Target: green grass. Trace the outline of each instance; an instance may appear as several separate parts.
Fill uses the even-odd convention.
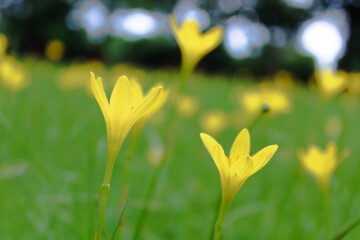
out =
[[[104,120],[96,101],[82,89],[67,91],[60,90],[55,83],[56,76],[66,65],[51,65],[43,62],[27,61],[26,65],[32,80],[31,84],[21,92],[11,94],[1,87],[0,92],[0,239],[93,239],[97,224],[99,191],[105,169],[106,151],[106,133]],[[300,86],[290,91],[293,101],[292,113],[261,119],[251,132],[252,154],[270,144],[279,144],[279,149],[269,164],[247,181],[234,199],[229,210],[222,235],[222,239],[329,239],[334,236],[343,228],[360,217],[360,150],[358,141],[360,132],[358,121],[360,114],[358,99],[354,99],[351,106],[342,95],[322,105],[317,104],[319,98],[317,93]],[[196,74],[190,79],[186,92],[200,99],[201,107],[195,115],[189,118],[178,117],[177,121],[176,142],[171,161],[166,164],[161,174],[143,231],[143,239],[209,239],[217,209],[216,205],[220,191],[220,182],[216,167],[200,139],[199,116],[210,109],[223,109],[231,117],[230,113],[240,108],[233,100],[236,86],[253,86],[252,82],[220,76]],[[331,180],[329,210],[324,209],[323,197],[313,178],[302,170],[297,157],[298,149],[314,142],[324,148],[329,140],[324,131],[325,122],[332,114],[346,119],[347,129],[344,147],[351,148],[351,156],[340,165]],[[130,170],[130,192],[122,232],[123,239],[131,239],[153,169],[146,159],[145,152],[148,146],[146,138],[142,135],[139,140]],[[127,140],[119,155],[114,171],[105,219],[105,231],[110,237],[118,220],[123,162],[128,146]],[[162,81],[169,88],[177,79],[176,72],[169,71],[159,72],[147,71],[140,80],[147,88],[157,81]],[[215,136],[227,152],[240,129],[229,125],[225,131]],[[167,124],[154,125],[148,124],[145,130],[146,135],[157,130],[164,137]],[[342,239],[359,239],[360,227],[357,227]]]

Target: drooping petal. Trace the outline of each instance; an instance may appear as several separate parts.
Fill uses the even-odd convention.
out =
[[[217,167],[221,177],[223,175],[227,176],[230,168],[225,156],[224,151],[219,143],[213,138],[209,135],[201,132],[200,136],[206,148],[213,159]]]
[[[278,149],[278,145],[270,145],[257,152],[252,158],[253,158],[253,168],[251,174],[251,175],[255,173],[266,165]]]
[[[144,98],[144,99],[135,106],[132,110],[129,117],[128,121],[128,125],[131,127],[137,121],[145,115],[158,100],[163,91],[163,86],[158,86],[160,87],[152,88],[151,91]]]
[[[113,124],[117,125],[122,124],[127,117],[131,107],[131,91],[129,82],[127,77],[125,76],[121,76],[117,81],[114,87],[110,100],[110,109],[112,118],[116,123]]]
[[[95,98],[99,105],[104,117],[106,124],[110,123],[109,122],[109,114],[110,108],[109,110],[109,105],[104,89],[103,85],[102,80],[99,76],[97,80],[96,80],[93,72],[90,72],[90,82],[92,91]]]
[[[236,161],[236,159],[238,159],[244,156],[245,156],[249,155],[250,151],[250,138],[249,131],[245,128],[237,135],[236,139],[235,139],[230,151],[230,157],[232,161]]]

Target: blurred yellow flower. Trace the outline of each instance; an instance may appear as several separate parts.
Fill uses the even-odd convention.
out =
[[[274,115],[281,113],[288,113],[291,107],[291,103],[288,96],[284,91],[277,89],[258,89],[260,90],[247,91],[240,95],[238,95],[238,100],[245,109],[247,113],[252,115],[259,114],[262,110],[265,103],[269,108],[269,114]]]
[[[329,68],[325,68],[327,69],[322,69],[317,73],[316,78],[320,92],[321,95],[325,98],[331,98],[337,95],[343,91],[345,90],[347,82],[346,80],[346,76],[341,72],[335,72],[331,69]]]
[[[60,70],[57,77],[56,82],[57,86],[62,90],[67,90],[81,89],[85,88],[90,94],[91,93],[89,80],[87,76],[91,70],[99,74],[104,74],[104,70],[105,68],[102,62],[98,61],[90,61],[83,63],[75,63],[71,66],[67,68]]]
[[[6,51],[8,46],[8,40],[6,36],[7,35],[5,35],[1,33],[0,34],[0,58],[5,56],[6,55]]]
[[[223,111],[219,110],[214,110],[206,113],[200,117],[200,125],[203,131],[207,132],[213,135],[217,135],[218,134],[224,130],[227,124],[226,115]]]
[[[111,175],[116,158],[121,147],[128,133],[134,124],[140,119],[147,115],[152,108],[157,105],[160,98],[163,93],[163,87],[159,86],[152,88],[150,92],[144,97],[131,84],[126,76],[121,76],[117,81],[111,95],[110,102],[109,103],[104,90],[102,80],[99,76],[96,80],[94,75],[91,71],[90,76],[91,89],[101,109],[106,123],[107,133],[107,141],[108,145],[107,152],[108,156],[107,161],[104,182],[105,185],[110,183]]]
[[[16,92],[21,90],[25,88],[29,83],[29,81],[27,77],[27,74],[21,63],[9,57],[5,58],[0,61],[0,82],[8,89],[13,92]]]
[[[181,94],[177,100],[177,102],[176,107],[178,112],[181,116],[188,117],[192,116],[194,114],[198,111],[200,104],[198,99],[192,96],[183,94],[182,96]]]
[[[222,27],[218,26],[215,27],[203,34],[199,28],[199,23],[195,20],[184,20],[181,26],[178,25],[174,16],[170,16],[170,21],[171,27],[174,33],[175,38],[180,48],[182,56],[182,60],[183,68],[187,70],[187,71],[191,71],[202,58],[214,49],[221,43],[223,31]]]
[[[338,154],[337,145],[333,142],[329,142],[326,149],[323,152],[318,146],[310,145],[307,152],[300,150],[298,154],[301,163],[305,170],[309,172],[316,180],[319,186],[324,190],[328,188],[331,177],[333,173],[341,161],[347,157],[348,157],[349,153],[347,149],[342,152],[340,157]]]
[[[343,123],[339,116],[334,115],[329,117],[328,117],[324,125],[325,129],[325,132],[328,136],[332,138],[336,138],[339,137],[341,132],[343,128]]]
[[[61,60],[64,54],[65,47],[63,42],[62,41],[57,39],[52,39],[54,40],[49,41],[46,46],[45,49],[45,54],[46,58],[53,61],[57,61]]]
[[[359,72],[356,72],[352,73],[348,73],[346,74],[347,78],[347,88],[349,93],[355,95],[360,95],[360,74]]]
[[[231,148],[229,157],[226,156],[222,147],[217,141],[210,136],[204,133],[199,134],[205,146],[212,157],[219,171],[222,189],[222,201],[226,202],[229,204],[246,180],[266,165],[275,153],[278,148],[278,145],[271,145],[264,148],[252,156],[250,156],[250,136],[247,129],[243,129],[237,136]]]

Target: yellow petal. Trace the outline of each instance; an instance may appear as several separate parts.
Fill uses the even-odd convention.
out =
[[[120,121],[120,123],[116,123],[116,125],[121,124],[126,117],[127,117],[131,107],[130,102],[131,104],[131,91],[129,82],[127,77],[125,76],[121,76],[117,81],[114,87],[110,100],[110,106],[111,116],[114,120],[119,121]]]
[[[237,136],[236,139],[235,139],[230,151],[230,157],[232,161],[235,161],[241,157],[249,155],[250,151],[250,136],[248,131],[245,127]]]
[[[103,85],[102,80],[99,76],[97,80],[95,80],[95,76],[93,72],[90,72],[90,78],[91,88],[94,96],[100,107],[102,112],[105,119],[106,124],[108,124],[109,120],[109,105],[104,89]]]
[[[138,81],[137,82],[134,78],[130,80],[130,87],[133,88],[134,96],[133,101],[131,105],[135,106],[138,103],[144,98],[143,91],[141,86]]]
[[[224,151],[221,146],[216,140],[209,135],[201,132],[200,136],[206,148],[213,159],[217,167],[220,174],[221,179],[223,175],[228,175],[229,169],[229,165],[227,162],[226,157],[224,153]]]
[[[205,33],[203,37],[204,39],[202,42],[202,47],[206,53],[204,54],[206,54],[214,49],[220,44],[222,40],[223,28],[219,26],[216,26]]]
[[[245,180],[251,175],[253,166],[254,166],[254,163],[251,157],[249,156],[243,156],[231,166],[230,171],[230,175],[231,179],[238,179],[240,180],[245,179]]]
[[[278,145],[271,145],[264,148],[258,152],[252,157],[253,159],[253,167],[251,175],[255,173],[267,164],[272,157],[274,155],[278,148]]]
[[[136,105],[132,110],[131,115],[129,118],[128,123],[130,127],[137,121],[145,115],[146,115],[149,110],[156,102],[159,98],[163,91],[163,86],[158,86],[160,87],[155,87],[151,89],[150,93],[145,96],[143,100]]]
[[[232,199],[236,194],[251,174],[253,166],[253,161],[250,156],[243,156],[231,166],[230,170],[229,185],[227,190],[229,191],[228,193],[224,193],[227,198]]]

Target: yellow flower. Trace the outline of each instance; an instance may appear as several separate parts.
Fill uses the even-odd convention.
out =
[[[355,95],[359,95],[360,93],[360,73],[356,72],[352,73],[348,73],[346,74],[348,81],[347,88],[349,93]]]
[[[6,58],[1,60],[0,65],[0,81],[4,86],[10,90],[10,91],[15,92],[19,91],[25,88],[29,83],[26,72],[23,67],[22,64],[8,57]]]
[[[64,49],[65,47],[63,42],[57,39],[52,39],[54,40],[49,41],[46,46],[45,49],[45,55],[49,60],[56,61],[61,60],[64,54]]]
[[[221,43],[223,31],[222,27],[218,26],[215,27],[203,34],[199,28],[199,23],[195,20],[184,20],[181,26],[179,27],[174,16],[170,16],[170,22],[174,35],[179,46],[181,51],[182,57],[182,61],[183,67],[189,71],[191,71],[202,58],[214,49]]]
[[[106,168],[104,183],[105,185],[110,183],[111,173],[118,153],[127,135],[134,124],[140,119],[147,115],[155,105],[157,105],[160,98],[163,93],[163,87],[159,86],[152,88],[150,92],[144,97],[140,95],[138,90],[133,87],[126,76],[121,76],[117,81],[111,95],[110,102],[109,103],[104,90],[102,80],[99,76],[96,80],[94,75],[91,71],[90,76],[91,89],[101,109],[105,120],[107,131],[107,141],[108,145],[107,150],[108,158]]]
[[[344,150],[341,154],[341,156],[338,156],[337,145],[333,142],[329,142],[326,149],[323,152],[319,147],[314,145],[310,145],[307,152],[300,150],[298,154],[301,163],[305,170],[309,172],[316,180],[318,184],[321,188],[325,190],[328,188],[331,177],[333,173],[341,161],[349,155],[349,150]]]
[[[228,205],[247,179],[266,165],[275,153],[278,148],[278,145],[271,145],[264,148],[252,156],[250,156],[250,136],[247,129],[243,129],[236,138],[231,148],[229,157],[225,156],[222,146],[214,139],[210,136],[204,133],[199,134],[205,146],[212,157],[219,171],[222,189],[222,200],[225,205]]]
[[[261,112],[263,107],[265,103],[269,108],[269,114],[275,115],[281,113],[286,113],[290,110],[291,104],[287,94],[283,91],[278,89],[260,89],[262,90],[250,91],[244,92],[238,99],[240,103],[245,109],[249,114],[257,114]]]
[[[216,135],[221,132],[223,131],[227,124],[225,112],[218,110],[216,110],[205,113],[200,119],[200,123],[203,130],[212,134]]]
[[[341,92],[345,90],[347,82],[346,80],[346,76],[340,72],[335,72],[331,69],[329,68],[325,68],[327,69],[320,69],[320,70],[317,75],[316,78],[321,95],[325,98],[331,98],[335,96]]]
[[[185,117],[189,117],[193,115],[196,111],[198,111],[200,103],[199,104],[199,100],[189,95],[180,95],[178,99],[177,100],[177,110],[179,113],[181,115]]]

